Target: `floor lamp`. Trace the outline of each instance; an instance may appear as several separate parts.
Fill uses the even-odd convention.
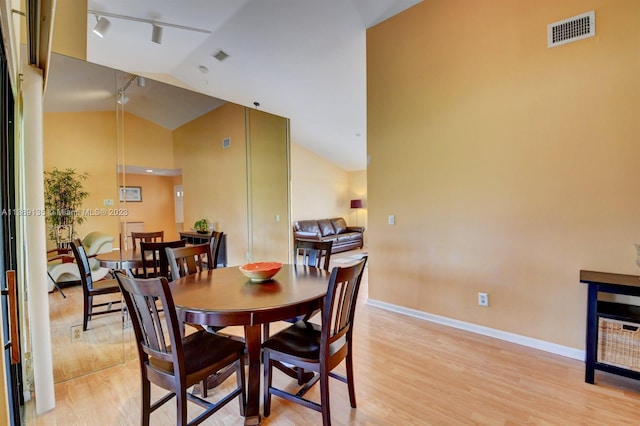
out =
[[[362,208],[363,207],[361,199],[352,199],[350,202],[350,206],[352,209],[356,209],[356,226],[359,226],[358,213],[358,209]]]

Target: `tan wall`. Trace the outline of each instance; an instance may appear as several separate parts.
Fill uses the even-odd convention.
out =
[[[189,230],[198,219],[204,218],[214,225],[215,229],[227,233],[227,255],[230,266],[244,263],[247,249],[246,157],[244,107],[234,104],[228,103],[180,127],[173,132],[175,168],[182,168],[182,182],[184,189],[184,228]],[[226,137],[231,137],[231,146],[227,149],[222,150],[222,140]]]
[[[43,142],[44,168],[46,172],[56,167],[60,169],[72,168],[81,173],[87,172],[89,176],[83,188],[90,194],[83,204],[83,209],[96,209],[105,208],[103,199],[112,199],[116,208],[118,201],[118,193],[116,161],[116,125],[114,112],[79,112],[77,113],[45,113],[43,120]],[[88,216],[86,222],[76,229],[78,236],[82,237],[90,232],[99,230],[113,235],[117,243],[119,232],[119,216],[108,215]]]
[[[94,19],[93,15],[87,16],[87,0],[63,0],[55,3],[55,19],[52,43],[52,51],[58,53],[83,60],[86,59],[86,38],[87,18]]]
[[[638,53],[640,2],[579,0],[522,2],[509,0],[481,0],[426,1],[367,31],[368,150],[371,160],[368,171],[370,298],[576,348],[584,348],[586,288],[579,280],[579,269],[638,274],[633,243],[639,242],[638,159],[640,155],[638,110],[640,57]],[[549,50],[546,45],[546,24],[596,9],[597,36]],[[490,293],[490,308],[477,307],[478,291]],[[390,213],[396,215],[396,226],[386,224]]]
[[[333,217],[344,217],[350,225],[350,210],[349,173],[343,169],[297,144],[291,143],[291,188],[292,221]]]
[[[287,140],[289,120],[254,109],[246,108],[247,120],[250,173],[250,189],[251,229],[250,234],[252,261],[277,261],[286,263],[289,259],[289,254],[292,249],[289,245],[291,235],[289,217],[289,165]]]
[[[176,229],[173,191],[174,183],[174,177],[170,176],[141,175],[135,174],[128,174],[126,178],[127,186],[136,186],[141,187],[142,198],[142,202],[127,202],[122,207],[127,210],[126,220],[132,222],[140,221],[144,223],[144,229],[146,232],[157,231],[164,231],[164,241],[170,241],[180,239]]]
[[[172,183],[168,194],[164,193],[168,184],[152,185],[143,192],[144,205],[149,200],[155,200],[151,207],[157,207],[160,199],[165,204],[167,195],[171,197],[168,210],[151,208],[142,212],[132,202],[127,206],[129,215],[125,216],[119,215],[118,204],[118,179],[116,166],[119,156],[116,145],[116,120],[114,112],[95,112],[45,113],[43,126],[44,140],[44,170],[71,168],[75,168],[78,172],[87,172],[89,176],[85,184],[85,189],[90,195],[83,205],[83,209],[105,209],[107,213],[89,217],[76,231],[80,237],[91,231],[100,230],[114,236],[117,245],[119,238],[120,220],[139,220],[144,215],[145,229],[149,229],[147,223],[162,227],[166,233],[175,234],[174,213],[172,193]],[[173,168],[172,135],[170,131],[138,117],[127,113],[124,137],[125,143],[124,157],[129,164],[165,168]],[[125,185],[132,186],[141,179],[135,175],[126,175],[124,181]],[[114,200],[114,206],[104,206],[104,199]],[[155,188],[159,188],[159,192],[154,194]],[[166,182],[174,182],[172,177]]]
[[[173,136],[172,131],[132,114],[126,113],[124,120],[124,164],[131,166],[140,166],[152,168],[161,168],[172,169],[174,164],[173,153]]]

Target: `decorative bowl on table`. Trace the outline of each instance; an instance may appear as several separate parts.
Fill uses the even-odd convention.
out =
[[[282,264],[278,262],[257,262],[245,264],[239,267],[240,271],[253,282],[263,282],[271,280],[276,273],[282,268]]]

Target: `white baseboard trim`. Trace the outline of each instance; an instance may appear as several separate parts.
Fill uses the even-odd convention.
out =
[[[372,299],[367,299],[367,304],[376,307],[409,316],[448,326],[510,342],[540,350],[574,359],[584,361],[585,359],[585,351],[512,333],[470,323],[441,316]]]

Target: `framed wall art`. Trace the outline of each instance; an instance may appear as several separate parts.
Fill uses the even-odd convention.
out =
[[[120,187],[120,195],[119,200],[129,202],[141,202],[142,198],[141,187],[137,186],[127,186],[125,187]]]

